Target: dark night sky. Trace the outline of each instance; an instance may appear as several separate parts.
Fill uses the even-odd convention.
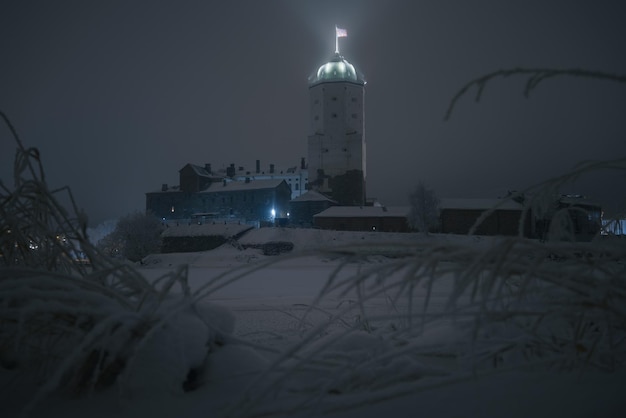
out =
[[[465,82],[490,71],[517,66],[591,69],[626,74],[626,16],[622,1],[318,1],[45,1],[3,0],[0,12],[0,107],[11,119],[26,145],[40,148],[51,186],[69,185],[93,224],[145,208],[145,192],[159,189],[162,183],[177,184],[179,169],[187,163],[252,166],[257,158],[264,164],[295,165],[306,152],[306,139],[309,132],[307,78],[334,52],[334,24],[347,29],[349,37],[340,40],[341,53],[366,77],[367,197],[377,197],[388,205],[405,204],[410,190],[420,179],[435,189],[440,197],[497,197],[509,189],[520,189],[563,172],[585,159],[609,159],[626,156],[626,84],[568,78],[546,81],[527,100],[522,96],[523,78],[499,79],[488,86],[478,105],[469,96],[460,101],[450,122],[442,121],[450,99]],[[626,208],[626,176],[623,172],[598,175],[563,192],[583,193],[604,204],[609,211]],[[9,185],[14,145],[4,125],[0,129],[0,177]]]

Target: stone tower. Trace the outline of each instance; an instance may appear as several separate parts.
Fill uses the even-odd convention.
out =
[[[310,188],[327,195],[342,205],[365,205],[366,151],[364,133],[364,93],[365,81],[357,73],[353,65],[337,52],[330,60],[321,66],[309,80],[310,102],[310,133],[308,137],[309,183]]]

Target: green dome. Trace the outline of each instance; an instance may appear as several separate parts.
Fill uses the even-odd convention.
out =
[[[355,82],[363,85],[363,81],[358,76],[354,66],[337,53],[336,52],[332,59],[328,62],[319,67],[316,74],[310,78],[310,84],[315,84],[323,82],[344,81]]]

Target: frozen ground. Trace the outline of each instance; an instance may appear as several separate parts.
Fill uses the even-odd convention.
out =
[[[190,417],[249,416],[416,417],[623,417],[626,411],[626,374],[622,368],[610,374],[588,370],[571,372],[500,370],[478,377],[458,372],[452,379],[439,378],[439,371],[450,366],[450,358],[431,356],[410,356],[397,339],[388,340],[391,330],[402,326],[400,312],[423,305],[428,291],[424,286],[418,287],[411,299],[394,299],[392,291],[380,293],[360,303],[357,287],[345,293],[329,291],[323,299],[313,304],[330,277],[336,273],[336,281],[373,271],[386,272],[400,280],[405,271],[387,269],[401,260],[407,243],[423,241],[433,245],[444,242],[489,248],[499,243],[497,239],[409,234],[356,233],[268,228],[249,232],[240,241],[246,244],[280,241],[294,242],[294,254],[269,258],[256,249],[238,250],[228,244],[209,252],[153,255],[147,258],[140,270],[148,279],[155,279],[181,265],[189,265],[188,279],[192,290],[242,276],[209,294],[199,306],[224,337],[219,344],[213,344],[202,372],[202,384],[195,390],[184,393],[172,378],[180,373],[180,364],[192,364],[192,358],[204,355],[185,341],[202,340],[202,329],[181,313],[168,324],[173,330],[157,336],[144,348],[145,354],[135,367],[138,372],[128,378],[128,388],[123,393],[110,389],[77,399],[54,395],[32,410],[32,417]],[[438,318],[426,328],[417,341],[420,347],[452,341],[464,334],[462,321]],[[444,275],[429,292],[429,312],[441,312],[451,290],[453,277]],[[369,244],[367,255],[349,260],[334,253],[320,253],[313,250],[322,247],[356,246]],[[391,353],[386,362],[373,364],[371,369],[357,369],[356,364],[369,361],[382,350]],[[2,416],[17,416],[19,402],[4,398]],[[284,356],[291,350],[300,358],[309,356],[315,360],[305,363]],[[386,257],[375,250],[378,244],[385,245]],[[319,385],[330,385],[327,390],[319,391]],[[410,367],[413,374],[404,375]]]

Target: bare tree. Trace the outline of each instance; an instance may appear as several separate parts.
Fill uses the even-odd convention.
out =
[[[433,189],[429,188],[420,181],[409,197],[410,206],[410,210],[408,218],[409,226],[425,234],[433,230],[438,226],[439,208],[440,201]]]
[[[160,252],[161,240],[160,235],[163,230],[162,226],[158,219],[153,215],[140,212],[136,212],[125,216],[120,219],[114,231],[108,236],[103,239],[99,245],[109,256],[121,256],[134,262],[139,261],[147,255]]]

